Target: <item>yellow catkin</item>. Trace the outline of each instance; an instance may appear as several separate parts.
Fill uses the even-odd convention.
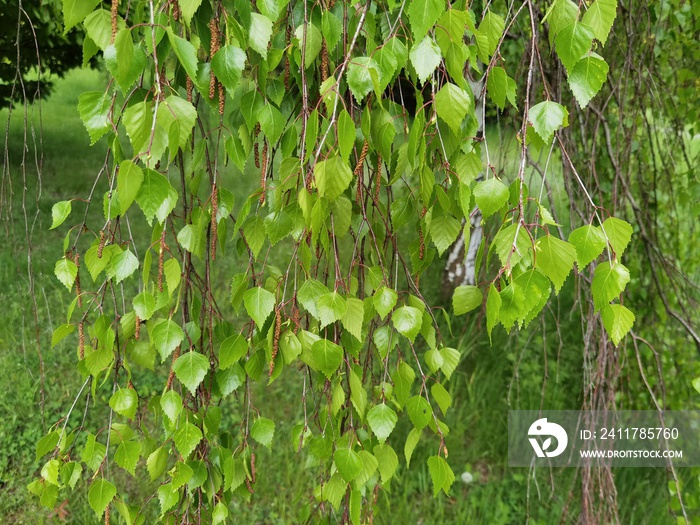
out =
[[[165,241],[165,235],[166,233],[164,229],[161,235],[159,245],[158,260],[158,264],[157,285],[159,292],[163,292],[163,281],[164,263]]]
[[[216,18],[212,18],[209,23],[209,27],[211,35],[210,48],[210,58],[211,60],[219,49],[219,39],[218,22]],[[213,100],[216,93],[217,82],[213,69],[210,73],[209,100]]]
[[[218,108],[220,116],[224,116],[225,104],[225,89],[221,82],[218,82]]]
[[[266,182],[267,176],[268,154],[268,145],[267,141],[263,141],[262,157],[261,168],[261,188],[260,203],[263,204],[265,203],[266,195]]]
[[[375,206],[378,206],[379,202],[381,183],[381,179],[382,159],[381,154],[377,153],[377,167],[375,171],[375,180],[374,195],[373,199]]]
[[[84,347],[85,349],[85,344],[84,325],[82,321],[78,323],[78,328],[79,346],[78,351],[79,349],[79,358],[82,360],[85,356]]]
[[[111,36],[110,43],[113,44],[115,40],[118,30],[118,14],[119,0],[112,0],[111,5]]]
[[[217,243],[218,235],[217,237],[218,227],[217,219],[218,207],[218,193],[215,182],[212,187],[211,204],[212,202],[211,229],[211,256],[212,260],[216,260]]]
[[[135,340],[139,340],[140,336],[141,320],[137,314],[135,317],[134,336]]]
[[[281,333],[282,318],[281,313],[278,308],[276,311],[274,334],[273,335],[273,345],[271,359],[269,365],[269,377],[273,377],[272,376],[274,372],[275,359],[278,353],[279,349],[279,344]]]

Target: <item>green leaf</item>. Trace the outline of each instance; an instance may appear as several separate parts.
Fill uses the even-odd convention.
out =
[[[173,440],[178,451],[182,457],[186,459],[199,444],[203,437],[201,430],[196,426],[188,422],[187,422],[177,430],[173,436]]]
[[[381,404],[376,405],[368,412],[367,417],[368,424],[378,440],[380,444],[384,443],[393,430],[398,420],[398,416],[394,410],[382,402]]]
[[[110,129],[109,114],[112,100],[107,92],[94,91],[96,92],[85,92],[80,95],[78,101],[78,110],[82,121],[91,139],[91,145],[97,142]],[[83,0],[74,0],[78,2]]]
[[[544,101],[530,108],[528,115],[528,119],[535,131],[546,144],[550,142],[554,133],[563,127],[568,126],[568,112],[566,108],[560,104],[550,101]]]
[[[123,468],[133,476],[136,475],[135,469],[140,457],[141,449],[141,444],[134,441],[122,441],[116,450],[114,458],[117,465]]]
[[[562,29],[555,38],[555,42],[557,54],[567,71],[571,71],[572,67],[590,51],[594,35],[592,29],[583,23],[575,22],[574,23]]]
[[[629,271],[625,266],[618,262],[610,262],[606,261],[601,263],[596,267],[591,286],[594,302],[594,307],[597,310],[608,304],[622,293],[630,279]]]
[[[614,252],[617,259],[620,259],[631,239],[633,231],[632,226],[623,220],[612,217],[610,217],[603,222],[602,227]]]
[[[362,300],[355,298],[348,298],[346,301],[346,312],[342,318],[343,327],[355,337],[358,341],[362,342],[363,340],[362,328],[364,319],[364,304]]]
[[[521,324],[527,326],[528,323],[536,317],[545,306],[551,291],[551,286],[549,281],[540,270],[533,269],[525,272],[514,279],[514,284],[520,289],[525,300],[524,306],[520,312],[518,320]]]
[[[542,22],[549,21],[550,45],[558,33],[564,28],[574,23],[578,17],[578,4],[570,0],[555,0],[549,8]]]
[[[337,469],[345,481],[349,483],[357,477],[362,470],[362,461],[358,453],[349,448],[341,447],[334,452],[334,461]]]
[[[327,287],[320,282],[314,279],[307,279],[298,291],[297,298],[303,307],[316,319],[320,319],[316,304],[319,297],[329,291]]]
[[[392,315],[392,322],[397,331],[413,342],[420,331],[422,324],[422,313],[418,308],[407,306],[402,306],[394,311]]]
[[[367,393],[362,384],[360,377],[350,368],[349,375],[349,382],[351,394],[350,398],[353,405],[361,418],[364,416],[367,404]]]
[[[91,13],[100,2],[97,0],[63,0],[64,34],[68,33],[69,30],[76,25],[84,21],[87,16]]]
[[[600,228],[590,225],[585,225],[572,231],[568,240],[576,249],[577,259],[576,259],[579,272],[581,271],[601,254],[607,245],[605,237]]]
[[[76,278],[78,273],[78,269],[74,262],[65,257],[56,262],[54,270],[55,275],[62,284],[70,291]]]
[[[312,345],[311,350],[314,362],[329,380],[332,374],[340,367],[343,359],[343,349],[339,346],[326,339],[320,339]]]
[[[434,383],[431,388],[431,393],[434,399],[437,403],[444,415],[451,405],[452,401],[451,397],[447,390],[439,383]]]
[[[120,388],[110,397],[109,405],[115,412],[128,418],[129,419],[133,419],[138,408],[138,396],[135,390],[131,388]]]
[[[631,329],[635,320],[634,313],[622,305],[616,304],[610,305],[604,305],[601,309],[601,317],[606,331],[611,339],[613,344],[617,346],[620,342]]]
[[[179,491],[174,489],[172,483],[167,483],[158,487],[158,497],[160,505],[161,510],[161,514],[164,514],[178,503],[179,499]]]
[[[251,431],[251,435],[256,441],[269,449],[271,449],[272,442],[275,431],[275,423],[271,420],[263,417],[259,417],[252,426]]]
[[[486,304],[486,323],[490,341],[492,344],[492,339],[491,337],[492,331],[499,321],[499,315],[502,303],[501,296],[493,283],[489,288]]]
[[[305,56],[304,64],[306,69],[310,68],[321,50],[322,42],[322,32],[312,23],[306,24],[306,45],[304,50]],[[304,38],[304,24],[298,26],[295,32],[295,36],[299,43],[300,51],[303,44]]]
[[[219,388],[221,397],[225,397],[234,391],[245,382],[246,374],[245,370],[238,363],[234,363],[233,365],[225,369],[219,369],[215,375],[216,382]]]
[[[398,456],[392,447],[386,443],[381,445],[375,445],[373,449],[373,453],[378,462],[378,467],[382,481],[385,484],[393,477],[399,465]]]
[[[203,0],[179,0],[178,2],[182,15],[185,20],[186,24],[189,26],[195,13],[200,6]]]
[[[156,299],[150,292],[144,291],[134,297],[133,302],[134,311],[142,321],[150,320],[156,309]]]
[[[246,291],[243,297],[245,307],[248,314],[255,322],[259,330],[262,329],[265,322],[274,309],[275,305],[275,295],[261,287],[255,287]]]
[[[493,177],[486,180],[478,182],[474,188],[473,192],[475,199],[477,205],[481,211],[484,218],[488,218],[499,210],[507,203],[509,195],[508,187],[497,178]]]
[[[605,82],[609,68],[607,64],[602,57],[594,53],[589,53],[591,54],[578,62],[570,73],[568,79],[570,87],[581,108],[585,108],[589,102],[600,90]]]
[[[398,299],[398,295],[396,291],[385,286],[382,286],[374,292],[373,299],[373,304],[375,309],[380,316],[383,321],[388,314],[392,311],[396,304]]]
[[[416,71],[418,78],[421,82],[425,82],[440,64],[442,58],[440,49],[431,36],[426,36],[421,42],[413,46],[409,54],[410,59]]]
[[[106,447],[101,443],[96,441],[96,437],[89,433],[81,455],[81,459],[88,467],[94,471],[96,471],[102,463],[106,452]]]
[[[60,201],[53,205],[52,210],[52,221],[51,230],[55,229],[63,223],[71,213],[72,205],[71,201]]]
[[[347,70],[347,78],[348,86],[359,105],[365,96],[374,89],[374,82],[379,80],[380,76],[380,67],[374,59],[367,57],[354,57],[349,64]]]
[[[211,68],[217,78],[229,92],[233,92],[238,85],[246,62],[246,55],[244,51],[235,45],[230,44],[221,48],[214,56],[211,64]]]
[[[350,154],[352,151],[356,137],[356,133],[355,124],[350,114],[344,109],[339,113],[337,130],[339,147],[343,161],[348,162]]]
[[[597,0],[589,6],[582,19],[583,23],[588,25],[592,30],[596,38],[604,45],[612,27],[617,13],[617,0]]]
[[[257,13],[251,13],[251,23],[249,31],[249,37],[248,42],[251,48],[261,55],[264,60],[267,60],[267,50],[272,34],[272,21],[265,16]]]
[[[197,117],[197,112],[194,106],[186,100],[177,96],[173,95],[168,97],[159,105],[157,113],[157,126],[167,130],[172,130],[176,122],[177,132],[169,136],[168,145],[173,155],[180,147],[186,149],[190,139]],[[158,215],[160,222],[165,219]]]
[[[431,406],[425,398],[419,395],[417,395],[407,399],[406,406],[409,417],[415,428],[420,430],[427,426],[433,415]]]
[[[406,461],[406,467],[409,468],[412,454],[421,437],[421,430],[414,428],[408,433],[404,447],[404,453]]]
[[[536,241],[536,248],[537,254],[535,267],[540,270],[551,280],[554,285],[556,294],[558,294],[569,273],[572,269],[577,253],[573,245],[550,235],[545,236]]]
[[[183,404],[181,396],[174,390],[169,390],[164,394],[162,396],[160,402],[161,407],[164,413],[173,425],[174,425],[183,409]]]
[[[155,171],[149,169],[145,171],[143,179],[136,197],[136,201],[143,212],[149,225],[152,225],[153,218],[157,216],[161,224],[166,219],[159,213],[162,206],[167,206],[170,195],[173,189],[168,180],[165,176]],[[172,203],[173,208],[175,203]]]
[[[147,459],[147,468],[151,481],[153,481],[163,473],[167,465],[168,457],[168,452],[165,448],[161,446],[149,455]]]
[[[259,111],[259,120],[261,129],[264,134],[273,145],[277,143],[284,130],[285,120],[279,110],[270,103],[268,103]]]
[[[135,199],[138,194],[144,179],[143,170],[137,165],[130,160],[124,160],[120,165],[117,177],[117,191],[119,198],[120,212],[123,216]]]
[[[117,494],[117,490],[115,486],[107,480],[101,479],[96,479],[91,485],[88,494],[88,499],[90,506],[98,517],[101,518],[105,510]]]
[[[188,351],[179,357],[173,365],[173,371],[182,384],[194,395],[198,386],[202,382],[210,367],[209,361],[206,356],[195,351]]]
[[[496,66],[491,69],[488,75],[487,82],[487,87],[488,93],[492,100],[497,106],[501,110],[505,108],[506,99],[510,102],[513,107],[517,109],[516,101],[516,84],[514,80],[508,76],[505,70],[501,66]]]
[[[195,47],[187,40],[178,36],[173,32],[172,28],[168,27],[167,32],[172,48],[178,60],[183,67],[187,75],[193,80],[197,78],[197,70],[198,66],[197,61],[197,55]]]
[[[505,20],[499,15],[487,9],[487,11],[479,26],[478,31],[479,34],[485,36],[487,40],[487,45],[484,49],[480,49],[481,52],[486,54],[489,58],[493,55],[503,34],[505,27]],[[477,44],[480,48],[482,47],[477,38]],[[487,64],[488,60],[481,60]]]
[[[111,258],[107,268],[107,277],[114,280],[116,285],[118,284],[133,274],[139,268],[139,262],[135,255],[128,249],[127,249],[115,255]]]
[[[434,497],[436,497],[442,489],[446,495],[449,495],[449,490],[455,479],[453,472],[446,460],[439,456],[431,456],[427,461],[433,486]]]
[[[59,342],[69,335],[74,332],[75,328],[74,324],[63,324],[54,330],[52,337],[51,344],[51,348],[55,347]]]
[[[445,10],[445,2],[438,0],[413,0],[410,4],[406,11],[408,15],[409,20],[415,41],[422,39],[435,24]]]
[[[331,201],[337,199],[348,187],[352,180],[353,174],[346,162],[339,156],[334,156],[324,161],[317,162],[314,167],[314,174],[320,197],[326,197]]]
[[[168,319],[156,325],[150,334],[153,342],[160,354],[162,362],[180,345],[184,338],[184,333],[180,326],[171,319]]]
[[[462,315],[479,307],[480,307],[483,301],[483,294],[477,286],[465,285],[463,286],[459,286],[455,289],[452,302],[453,306],[454,315]]]
[[[461,356],[459,351],[453,348],[443,347],[439,351],[443,359],[443,363],[441,368],[447,379],[449,380],[454,372],[459,362]]]
[[[249,346],[247,340],[240,334],[236,334],[225,339],[221,344],[219,352],[219,368],[224,370],[233,364],[238,362],[247,352]]]
[[[322,328],[341,319],[347,313],[347,306],[344,298],[337,292],[330,292],[319,297],[316,303]]]
[[[462,223],[451,215],[445,214],[441,214],[433,217],[430,227],[430,235],[437,249],[440,256],[454,243],[462,229]]]

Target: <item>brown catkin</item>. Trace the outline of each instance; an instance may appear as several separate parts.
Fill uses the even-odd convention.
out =
[[[180,356],[181,352],[181,346],[178,346],[174,351],[171,365],[169,374],[166,385],[166,392],[172,388],[172,384],[174,380],[175,374],[173,367],[173,365]]]
[[[220,116],[224,116],[225,102],[225,89],[221,82],[218,82],[218,98],[219,96],[218,107]]]
[[[181,15],[181,12],[179,4],[177,0],[172,0],[172,10],[173,20],[178,21]]]
[[[252,483],[255,484],[257,476],[256,475],[256,457],[255,452],[251,452],[251,473]]]
[[[261,187],[260,204],[264,204],[266,197],[266,180],[267,176],[268,154],[268,145],[267,141],[263,141],[262,157],[261,166]]]
[[[105,510],[104,517],[104,524],[106,525],[110,525],[110,505],[108,504]]]
[[[294,325],[293,331],[296,335],[300,327],[300,311],[295,302],[292,307],[292,315],[291,320]]]
[[[329,63],[329,59],[327,46],[326,39],[324,38],[322,39],[321,54],[321,78],[322,82],[326,81],[328,77]]]
[[[211,204],[212,202],[211,230],[211,256],[212,260],[216,259],[217,242],[218,238],[217,236],[218,228],[217,216],[218,212],[218,193],[215,182],[212,187]]]
[[[279,309],[276,310],[275,325],[273,339],[273,345],[271,359],[269,365],[269,377],[273,377],[272,376],[274,372],[275,359],[279,351],[279,344],[281,333],[282,318],[281,313]]]
[[[118,14],[119,0],[112,0],[111,5],[111,35],[110,44],[114,44],[118,29]]]
[[[245,481],[247,489],[248,490],[250,494],[254,494],[254,489],[252,488],[250,480],[246,477]]]
[[[82,321],[78,323],[78,328],[79,346],[78,351],[79,349],[79,358],[82,360],[85,356],[84,347],[85,349],[85,344],[84,325]]]
[[[106,238],[105,240],[105,235],[103,230],[101,230],[100,233],[100,240],[97,251],[97,256],[100,260],[102,257],[103,251],[105,244]]]
[[[422,228],[419,228],[419,260],[423,260],[424,256],[424,252],[425,248],[423,232]]]
[[[192,79],[188,76],[186,78],[186,87],[187,101],[191,103],[193,102],[193,87],[194,87]]]
[[[210,59],[212,59],[218,50],[219,46],[218,22],[216,18],[212,18],[209,23],[209,27],[211,35],[210,48]],[[213,69],[210,73],[209,100],[213,100],[216,93],[217,82]]]
[[[78,252],[76,252],[74,260],[77,270],[75,281],[77,300],[78,307],[82,307],[83,299],[82,301],[82,296],[80,278],[80,256]]]
[[[161,235],[159,245],[158,262],[157,285],[159,292],[163,292],[163,282],[164,264],[165,238],[166,232],[164,229]]]
[[[137,341],[140,337],[141,320],[139,316],[137,314],[135,317],[134,336]]]
[[[253,132],[254,150],[254,160],[256,168],[260,169],[260,164],[259,145],[257,141],[257,138],[260,132],[260,125],[261,124],[257,123],[254,128]]]
[[[286,91],[290,90],[289,89],[289,82],[291,73],[290,60],[288,51],[289,51],[291,45],[292,29],[291,25],[287,25],[286,32],[286,50],[285,54],[284,75],[284,86]]]
[[[362,171],[363,166],[368,152],[369,146],[368,140],[365,139],[361,152],[359,159],[354,170],[354,174],[359,176]]]
[[[373,200],[375,206],[378,206],[380,196],[381,180],[382,158],[381,154],[377,153],[377,165],[375,173],[375,180],[374,195]]]
[[[362,181],[361,177],[358,176],[357,180],[356,195],[356,203],[361,206],[362,204]]]
[[[313,173],[313,169],[309,169],[305,181],[305,185],[308,192],[311,193],[312,189]]]

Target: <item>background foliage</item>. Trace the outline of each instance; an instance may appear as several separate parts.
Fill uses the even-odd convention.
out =
[[[20,436],[1,463],[11,495],[5,513],[19,522],[25,482],[56,519],[109,520],[109,509],[126,522],[179,521],[180,516],[267,522],[392,520],[458,522],[568,521],[666,522],[672,514],[692,522],[697,510],[697,489],[692,471],[522,473],[506,470],[504,432],[507,408],[693,407],[697,359],[697,253],[691,240],[698,211],[696,45],[691,36],[698,20],[689,4],[628,5],[597,1],[588,7],[558,0],[552,4],[451,5],[423,0],[405,4],[234,2],[133,3],[110,12],[96,2],[64,2],[65,24],[85,27],[85,57],[97,53],[106,71],[106,90],[94,76],[72,76],[63,97],[74,96],[94,149],[82,160],[64,156],[85,133],[60,112],[44,119],[43,141],[36,106],[9,118],[2,194],[7,240],[28,250],[26,264],[7,253],[8,326],[4,361],[23,370],[22,382],[3,394],[5,435]],[[441,261],[476,207],[486,220],[476,286],[461,285],[447,301],[439,297]],[[51,101],[70,116],[75,100]],[[24,143],[37,152],[33,173]],[[78,294],[70,304],[62,285]],[[36,400],[41,414],[26,418]],[[36,480],[22,482],[35,466]],[[616,496],[600,501],[599,489]],[[451,498],[432,500],[441,490]]]

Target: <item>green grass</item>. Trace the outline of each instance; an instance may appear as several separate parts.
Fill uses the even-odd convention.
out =
[[[74,346],[65,342],[50,350],[51,331],[62,323],[71,297],[53,275],[54,262],[60,257],[66,228],[50,231],[51,207],[56,201],[87,196],[107,152],[104,142],[91,147],[76,110],[78,94],[103,86],[103,77],[99,72],[75,71],[59,82],[52,96],[41,104],[42,130],[41,187],[38,183],[32,148],[26,162],[26,209],[31,238],[40,347],[45,369],[43,422],[40,408],[41,384],[31,298],[28,294],[27,247],[22,199],[23,171],[21,164],[24,129],[22,108],[16,109],[11,120],[8,152],[14,197],[2,205],[2,234],[6,249],[0,251],[0,374],[0,517],[1,523],[59,523],[56,513],[44,508],[24,489],[41,468],[34,456],[34,445],[47,428],[65,415],[80,387]],[[555,472],[556,492],[550,493],[549,472],[541,471],[528,481],[528,470],[507,468],[507,416],[509,408],[538,408],[542,402],[543,350],[546,334],[549,380],[544,402],[549,409],[580,406],[581,358],[580,323],[568,313],[574,308],[571,278],[559,299],[552,301],[552,312],[523,333],[509,336],[498,330],[491,348],[483,335],[483,320],[453,321],[454,340],[464,357],[450,384],[453,404],[445,419],[451,430],[446,442],[456,478],[450,497],[434,497],[425,459],[435,454],[438,442],[427,434],[416,450],[408,470],[403,459],[403,443],[409,429],[404,417],[390,439],[400,458],[399,474],[387,493],[380,493],[375,507],[376,523],[495,524],[558,522],[567,501],[568,488],[580,486],[573,469]],[[290,429],[303,418],[300,404],[302,375],[291,367],[270,387],[255,386],[253,399],[277,425],[275,443],[271,452],[261,447],[258,454],[259,479],[251,502],[233,501],[232,512],[239,523],[298,523],[301,510],[312,499],[311,490],[318,472],[308,466],[306,453],[297,454],[290,440]],[[637,469],[620,473],[619,498],[625,523],[663,523],[668,517],[664,495],[666,480],[664,472]],[[518,143],[511,137],[501,138],[496,134],[488,136],[492,159],[504,180],[513,180],[518,167]],[[86,500],[86,484],[81,482],[65,504],[68,523],[96,523]],[[549,175],[553,185],[552,207],[564,212],[559,221],[568,225],[567,203],[556,158],[552,158]],[[153,486],[118,473],[114,475],[137,501],[153,491]],[[229,243],[227,259],[232,261],[226,276],[214,276],[225,291],[229,277],[245,260],[237,256],[235,244]],[[233,399],[224,406],[223,424],[233,429],[240,421],[241,406]],[[438,301],[439,271],[424,277],[422,286],[431,300]],[[93,429],[103,427],[105,414],[90,410],[87,423]],[[28,117],[39,137],[38,107],[29,108]],[[273,249],[270,264],[283,264],[288,252]],[[577,520],[577,495],[573,497],[566,523]],[[223,183],[242,196],[241,181],[231,177]],[[82,216],[85,204],[75,200],[71,219]],[[533,176],[529,185],[532,196],[539,193],[539,176]],[[467,484],[459,480],[463,472],[471,473],[475,481]],[[258,184],[255,173],[241,177],[250,185]],[[92,216],[99,224],[100,207],[93,207]],[[157,502],[151,502],[148,512],[157,513]],[[159,385],[153,384],[153,392],[141,391],[142,395],[154,395]],[[7,111],[2,111],[0,122],[7,121]],[[561,347],[550,344],[562,336]],[[59,505],[69,496],[61,494]],[[539,165],[544,166],[546,151]]]

